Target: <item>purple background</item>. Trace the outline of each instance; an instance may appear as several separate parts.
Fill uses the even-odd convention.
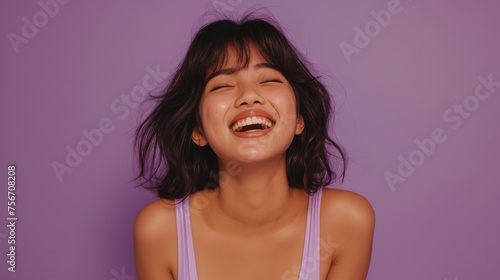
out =
[[[431,280],[500,279],[500,253],[499,192],[500,87],[494,86],[489,97],[479,101],[474,95],[480,76],[500,82],[500,39],[498,35],[500,3],[496,1],[402,1],[386,26],[377,30],[371,10],[378,12],[395,1],[260,1],[248,0],[188,1],[74,1],[64,4],[45,21],[42,7],[35,1],[9,1],[0,3],[1,67],[0,89],[1,169],[0,279],[87,279],[135,280],[132,241],[132,223],[138,211],[155,197],[127,181],[133,177],[132,133],[140,118],[140,111],[120,99],[136,91],[148,74],[147,67],[169,73],[175,67],[184,53],[203,13],[222,4],[239,14],[254,4],[265,4],[279,21],[297,47],[307,55],[325,77],[326,84],[336,100],[335,136],[347,150],[350,160],[346,182],[332,186],[360,193],[372,203],[377,216],[372,259],[368,279],[422,279]],[[7,165],[16,165],[17,273],[7,272]],[[114,130],[104,134],[99,143],[59,180],[52,167],[53,161],[66,165],[67,145],[73,150],[86,139],[81,130],[91,131],[108,118]],[[347,61],[339,46],[343,42],[355,46],[355,26],[364,30],[368,24],[373,38]],[[414,172],[391,188],[383,175],[388,171],[398,175],[399,156],[417,161]],[[446,139],[425,156],[414,141],[431,139],[433,129],[441,129]],[[33,24],[33,16],[40,26],[35,34],[23,35],[23,17]],[[456,111],[447,112],[455,121],[446,121],[442,114],[465,102],[469,112],[462,117]],[[16,47],[9,40],[9,32],[27,40]],[[453,129],[458,118],[462,125]],[[478,92],[488,94],[483,86]]]

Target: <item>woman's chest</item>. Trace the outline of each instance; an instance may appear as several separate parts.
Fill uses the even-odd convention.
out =
[[[330,240],[324,235],[315,236],[315,232],[311,228],[307,229],[306,216],[293,224],[280,230],[264,233],[257,230],[253,233],[243,234],[236,230],[223,230],[224,234],[218,233],[201,222],[195,221],[192,226],[192,232],[194,255],[196,265],[198,280],[243,280],[258,279],[262,280],[273,279],[292,280],[303,279],[314,280],[325,279],[331,264],[331,255],[332,249],[328,245]],[[320,277],[314,276],[318,274],[318,269]]]
[[[255,236],[251,237],[239,236],[215,236],[211,234],[193,234],[193,245],[195,253],[196,267],[199,280],[212,280],[239,279],[243,280],[258,279],[264,280],[269,279],[288,279],[293,280],[297,279],[302,262],[305,233],[299,231],[294,234],[284,237],[280,239],[279,236]]]

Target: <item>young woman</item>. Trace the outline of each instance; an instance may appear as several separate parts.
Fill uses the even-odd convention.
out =
[[[345,173],[345,159],[343,149],[330,138],[327,130],[331,107],[329,93],[310,71],[304,60],[273,21],[246,16],[241,21],[221,20],[210,23],[199,30],[165,92],[157,97],[158,105],[138,128],[136,142],[139,153],[141,171],[139,175],[160,198],[140,210],[134,224],[134,251],[136,271],[138,280],[213,280],[279,279],[296,280],[360,280],[366,278],[370,261],[375,218],[371,205],[365,198],[353,192],[324,188],[339,175],[330,166],[330,157],[343,159],[342,179]]]

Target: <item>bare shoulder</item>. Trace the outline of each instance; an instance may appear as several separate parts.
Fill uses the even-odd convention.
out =
[[[366,198],[359,194],[351,191],[327,188],[324,188],[322,195],[322,212],[330,218],[339,221],[346,222],[354,226],[357,224],[364,225],[373,223],[375,219],[374,209],[370,203]]]
[[[138,280],[147,279],[173,279],[173,268],[176,267],[177,257],[177,237],[176,218],[174,200],[158,199],[148,204],[141,209],[135,218],[133,230],[134,240],[134,258]]]
[[[332,238],[333,242],[336,246],[334,251],[331,256],[331,266],[326,279],[366,279],[371,257],[373,238],[375,223],[375,215],[373,207],[367,199],[361,195],[354,192],[343,190],[324,188],[323,191],[321,209],[321,231],[324,238]]]
[[[165,199],[158,199],[143,207],[138,213],[134,222],[134,232],[138,231],[138,233],[149,234],[153,234],[158,232],[158,230],[167,230],[172,228],[170,223],[173,222],[175,223],[175,208],[174,201]]]

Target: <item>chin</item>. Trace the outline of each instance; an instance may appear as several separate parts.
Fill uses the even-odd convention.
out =
[[[241,145],[237,151],[237,153],[233,159],[239,162],[244,163],[264,163],[278,159],[285,156],[286,149],[277,149],[269,147],[257,147],[247,146]]]

